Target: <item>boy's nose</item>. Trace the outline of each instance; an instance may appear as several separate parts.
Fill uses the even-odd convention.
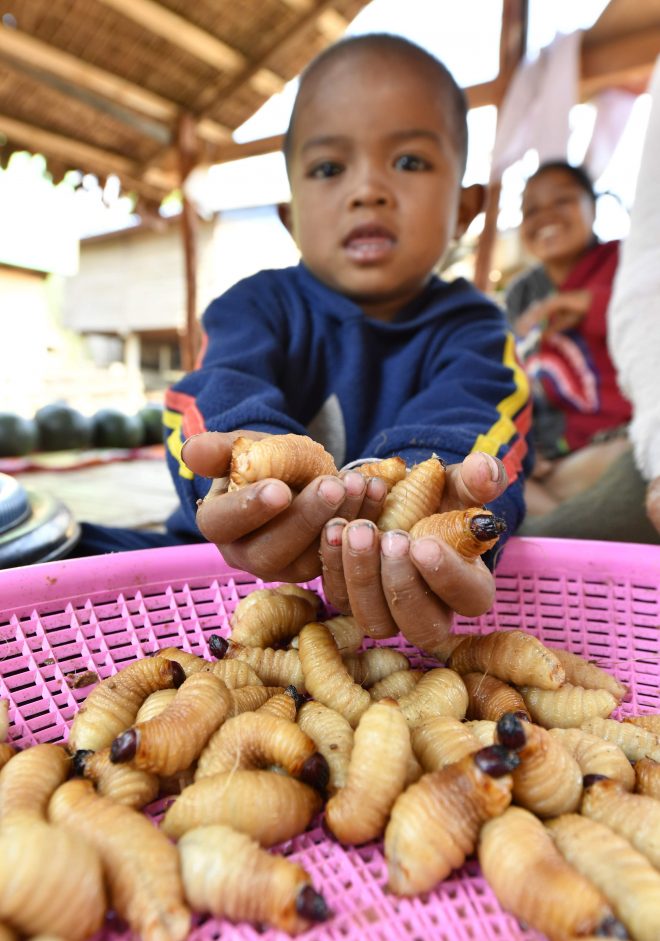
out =
[[[389,204],[391,200],[391,195],[388,187],[380,175],[369,168],[367,167],[355,182],[350,198],[351,206],[357,208],[365,206],[384,206]]]
[[[355,193],[351,201],[352,207],[359,208],[363,206],[370,206],[387,205],[389,201],[387,197],[383,193],[369,192]]]

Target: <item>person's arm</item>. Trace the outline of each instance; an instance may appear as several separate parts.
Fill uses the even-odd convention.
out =
[[[278,377],[286,367],[285,346],[281,323],[268,305],[259,303],[259,292],[244,281],[210,304],[203,317],[204,337],[203,353],[198,367],[173,386],[166,394],[164,422],[170,431],[166,438],[167,459],[181,504],[190,524],[194,524],[198,500],[206,496],[211,481],[203,476],[193,474],[181,459],[182,443],[192,435],[208,431],[230,432],[245,428],[264,433],[305,433],[305,429],[289,417]]]
[[[331,516],[378,518],[387,491],[380,482],[368,482],[357,473],[342,480],[332,477],[318,477],[296,495],[282,481],[271,479],[227,493],[232,443],[237,436],[259,437],[265,434],[308,434],[304,426],[291,418],[285,388],[291,390],[290,321],[286,314],[287,295],[278,295],[278,285],[265,275],[242,282],[210,305],[203,318],[206,344],[199,367],[176,384],[167,394],[164,422],[170,430],[166,440],[167,458],[188,524],[219,548],[227,563],[263,578],[293,581],[306,580],[320,574],[318,547],[321,529]]]
[[[520,524],[524,511],[522,471],[530,468],[526,436],[531,422],[531,407],[527,377],[516,356],[514,337],[504,327],[498,313],[491,318],[457,319],[455,326],[428,359],[420,378],[421,391],[406,403],[390,426],[383,429],[367,447],[367,452],[380,458],[400,453],[409,466],[436,453],[449,464],[460,464],[471,452],[484,452],[502,461],[508,480],[507,490],[489,507],[505,518],[509,534]]]
[[[651,521],[660,533],[660,403],[657,374],[660,351],[660,180],[657,171],[657,157],[660,152],[660,57],[656,63],[650,87],[651,107],[636,189],[635,201],[631,211],[630,233],[623,245],[608,317],[610,355],[617,368],[620,387],[634,407],[630,433],[637,465],[642,475],[649,483],[647,494],[647,512]]]
[[[426,387],[401,410],[395,424],[380,433],[369,448],[374,456],[386,457],[400,453],[410,466],[436,454],[449,463],[441,511],[485,504],[506,522],[509,534],[515,530],[524,512],[521,469],[529,470],[526,434],[530,419],[527,377],[515,358],[514,342],[497,317],[493,322],[459,323],[432,361],[432,375],[419,377]],[[474,617],[489,609],[494,597],[494,580],[482,557],[467,561],[450,546],[436,537],[413,538],[401,531],[380,534],[372,524],[335,518],[325,527],[321,542],[326,594],[340,610],[351,611],[368,634],[385,637],[400,630],[412,644],[442,657],[441,647],[450,630],[454,612]]]

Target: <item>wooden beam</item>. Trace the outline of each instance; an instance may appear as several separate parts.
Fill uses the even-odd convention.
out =
[[[317,23],[317,27],[324,37],[329,43],[333,43],[340,39],[345,32],[349,24],[347,20],[338,12],[334,8],[330,8],[318,16]]]
[[[193,369],[200,344],[200,329],[197,313],[197,263],[198,221],[194,208],[186,196],[183,184],[198,160],[198,145],[196,133],[195,119],[191,114],[183,113],[179,122],[177,140],[180,180],[183,196],[181,221],[184,255],[184,263],[186,290],[186,308],[185,329],[181,336],[181,356],[183,369],[188,372]]]
[[[336,2],[336,0],[316,0],[316,2],[300,15],[299,19],[288,33],[270,45],[260,57],[245,66],[241,71],[236,73],[228,86],[225,79],[209,84],[197,101],[197,113],[206,116],[213,110],[217,103],[232,94],[239,88],[247,83],[263,68],[268,68],[268,63],[271,57],[294,39]]]
[[[284,80],[269,69],[261,68],[252,78],[250,83],[254,90],[264,97],[269,98],[273,95],[280,92],[285,84]]]
[[[119,154],[113,153],[22,122],[5,115],[0,115],[0,133],[5,134],[10,141],[36,153],[43,153],[46,158],[52,156],[71,164],[72,169],[78,168],[97,173],[104,177],[110,174],[116,174],[128,189],[134,188],[151,199],[162,199],[168,191],[140,179],[140,170],[135,162]]]
[[[581,74],[580,95],[585,101],[604,88],[619,87],[631,88],[637,91],[642,91],[646,88],[654,64],[660,52],[660,25],[626,35],[620,38],[597,43],[590,40],[588,31],[584,35],[581,53]]]
[[[243,55],[224,42],[153,0],[98,0],[141,26],[210,65],[225,72],[236,73],[245,66],[246,60]]]
[[[503,98],[512,76],[525,51],[528,0],[504,0],[500,41],[500,67],[496,82],[498,107]],[[474,284],[483,291],[488,290],[491,259],[497,233],[497,222],[501,189],[501,181],[491,179],[487,191],[486,210],[483,230],[478,243],[475,264]]]
[[[308,11],[312,4],[313,4],[313,0],[282,0],[283,3],[288,7],[298,13]]]
[[[0,26],[0,54],[49,72],[157,120],[170,123],[176,119],[178,109],[176,105],[159,96],[116,75],[109,73],[15,29]]]
[[[58,77],[104,97],[117,104],[164,123],[171,127],[177,119],[179,108],[177,104],[123,78],[75,57],[35,38],[0,24],[0,55],[19,63],[33,67]],[[212,143],[231,140],[231,129],[206,118],[198,129],[201,137]]]

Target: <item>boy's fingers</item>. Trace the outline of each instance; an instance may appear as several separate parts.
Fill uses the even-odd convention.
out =
[[[342,534],[347,521],[343,518],[334,518],[327,523],[321,534],[320,549],[324,593],[328,602],[333,605],[343,614],[351,614],[350,603],[343,570],[342,547]]]
[[[468,563],[450,547],[435,537],[424,537],[411,542],[410,555],[412,562],[427,586],[437,596],[451,609],[462,616],[477,617],[493,606],[495,587],[493,576],[480,558]]]
[[[341,478],[345,486],[346,494],[343,504],[339,508],[337,515],[347,520],[351,520],[361,516],[361,509],[367,488],[367,479],[355,471],[350,471],[341,476]]]
[[[410,539],[407,533],[400,531],[390,531],[381,536],[381,579],[386,600],[400,630],[409,641],[423,650],[431,651],[449,634],[452,615],[446,604],[431,592],[410,558]]]
[[[396,623],[390,612],[381,585],[380,571],[381,565],[378,530],[373,522],[362,519],[349,523],[345,528],[343,534],[343,569],[351,611],[360,626],[368,636],[378,638],[394,636],[398,631]]]
[[[209,492],[200,505],[197,514],[196,521],[201,533],[210,541],[220,546],[233,542],[262,527],[289,506],[292,500],[292,494],[288,486],[279,480],[270,479],[226,493],[226,481],[218,480],[214,481]]]
[[[314,575],[318,575],[320,570],[318,554],[320,534],[326,522],[336,514],[345,497],[345,487],[337,477],[326,476],[317,478],[298,494],[290,505],[275,511],[271,509],[265,519],[259,516],[251,504],[247,504],[235,514],[242,517],[242,522],[234,525],[244,530],[232,538],[244,537],[241,555],[250,561],[244,565],[248,571],[265,573],[274,578],[280,573],[286,573],[287,579],[298,566],[297,560],[307,552],[313,561]],[[233,496],[260,486],[254,485],[227,494],[221,498],[222,502]],[[270,487],[284,487],[289,494],[289,488],[280,481],[272,480],[260,482]],[[255,525],[245,530],[245,522],[249,517],[250,523],[261,518],[263,525]],[[261,491],[257,488],[256,495],[268,495],[269,490]],[[221,542],[230,542],[234,540],[225,537]],[[200,513],[205,509],[206,501],[200,508]],[[209,538],[207,530],[203,529],[204,534]],[[229,531],[224,528],[223,536]]]
[[[360,518],[367,519],[376,522],[381,515],[388,491],[387,486],[383,480],[378,478],[369,478],[360,513]]]
[[[450,465],[447,469],[445,492],[443,496],[443,509],[451,509],[479,505],[491,502],[503,493],[508,485],[506,469],[500,460],[483,452],[473,452],[466,457],[461,464]]]
[[[181,458],[185,465],[197,475],[212,478],[225,476],[229,470],[232,446],[235,439],[240,436],[256,439],[263,437],[263,433],[240,430],[226,433],[220,432],[205,432],[191,436],[182,444]]]

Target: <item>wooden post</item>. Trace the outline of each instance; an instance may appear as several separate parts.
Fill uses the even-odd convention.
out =
[[[513,73],[525,50],[526,40],[528,0],[503,0],[503,7],[500,46],[500,66],[497,82],[496,103],[499,108]],[[497,235],[497,222],[501,189],[501,180],[491,180],[487,189],[486,213],[483,231],[480,236],[476,254],[474,283],[480,289],[486,291],[489,286],[489,277],[492,255]]]
[[[197,315],[197,249],[198,219],[194,207],[186,197],[183,185],[187,177],[197,163],[198,147],[195,118],[189,113],[183,112],[179,118],[177,140],[180,179],[182,190],[182,229],[186,290],[186,314],[185,327],[180,336],[180,346],[182,366],[185,371],[193,370],[200,343],[200,327]]]

